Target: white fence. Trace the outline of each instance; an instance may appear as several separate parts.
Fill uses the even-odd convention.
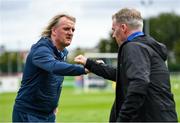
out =
[[[0,76],[0,93],[7,92],[17,92],[19,87],[20,76]]]

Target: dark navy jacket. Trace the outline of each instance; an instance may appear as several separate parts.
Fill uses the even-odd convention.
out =
[[[142,35],[132,39],[134,40],[124,42],[120,47],[118,51],[118,61],[117,68],[113,68],[104,64],[99,64],[95,62],[90,59],[87,60],[85,67],[95,74],[103,77],[110,80],[116,81],[116,95],[114,104],[112,108],[110,118],[110,122],[177,122],[177,116],[174,99],[173,95],[171,91],[170,79],[170,75],[167,67],[165,61],[167,58],[167,51],[166,47],[162,44],[158,42],[150,36]]]
[[[65,61],[66,57],[68,53],[66,49],[65,49],[61,52],[60,53],[52,43],[51,39],[47,37],[42,37],[37,43],[33,45],[29,54],[27,58],[24,71],[20,89],[19,90],[16,99],[14,107],[14,110],[23,111],[21,112],[26,112],[37,115],[47,115],[52,114],[54,109],[57,107],[62,87],[63,79],[64,81],[64,76],[74,76],[78,75],[85,74],[85,72],[84,67],[80,66],[81,65],[70,64],[66,62]]]

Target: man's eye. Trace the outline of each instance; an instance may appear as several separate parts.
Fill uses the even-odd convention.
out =
[[[65,31],[69,31],[71,29],[69,28],[64,28]]]
[[[74,28],[64,28],[65,31],[70,31],[70,29],[73,33],[75,30]]]
[[[76,29],[72,28],[72,32],[76,31],[74,30]]]

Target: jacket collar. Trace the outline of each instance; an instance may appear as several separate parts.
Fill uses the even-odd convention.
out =
[[[137,32],[132,33],[129,37],[128,35],[127,41],[131,41],[135,38],[141,36],[145,35],[143,34],[145,33],[139,31]]]
[[[50,46],[53,50],[54,54],[62,60],[62,59],[65,60],[66,60],[68,53],[68,51],[65,47],[63,51],[58,50],[56,47],[57,46],[54,46],[53,42],[52,44],[52,39],[49,37],[41,37],[44,38],[46,41],[47,39],[47,45]]]

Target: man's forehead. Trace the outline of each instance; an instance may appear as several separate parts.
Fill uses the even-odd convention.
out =
[[[74,22],[68,18],[66,17],[62,17],[61,19],[60,17],[59,23],[62,24],[75,24],[75,22]]]

